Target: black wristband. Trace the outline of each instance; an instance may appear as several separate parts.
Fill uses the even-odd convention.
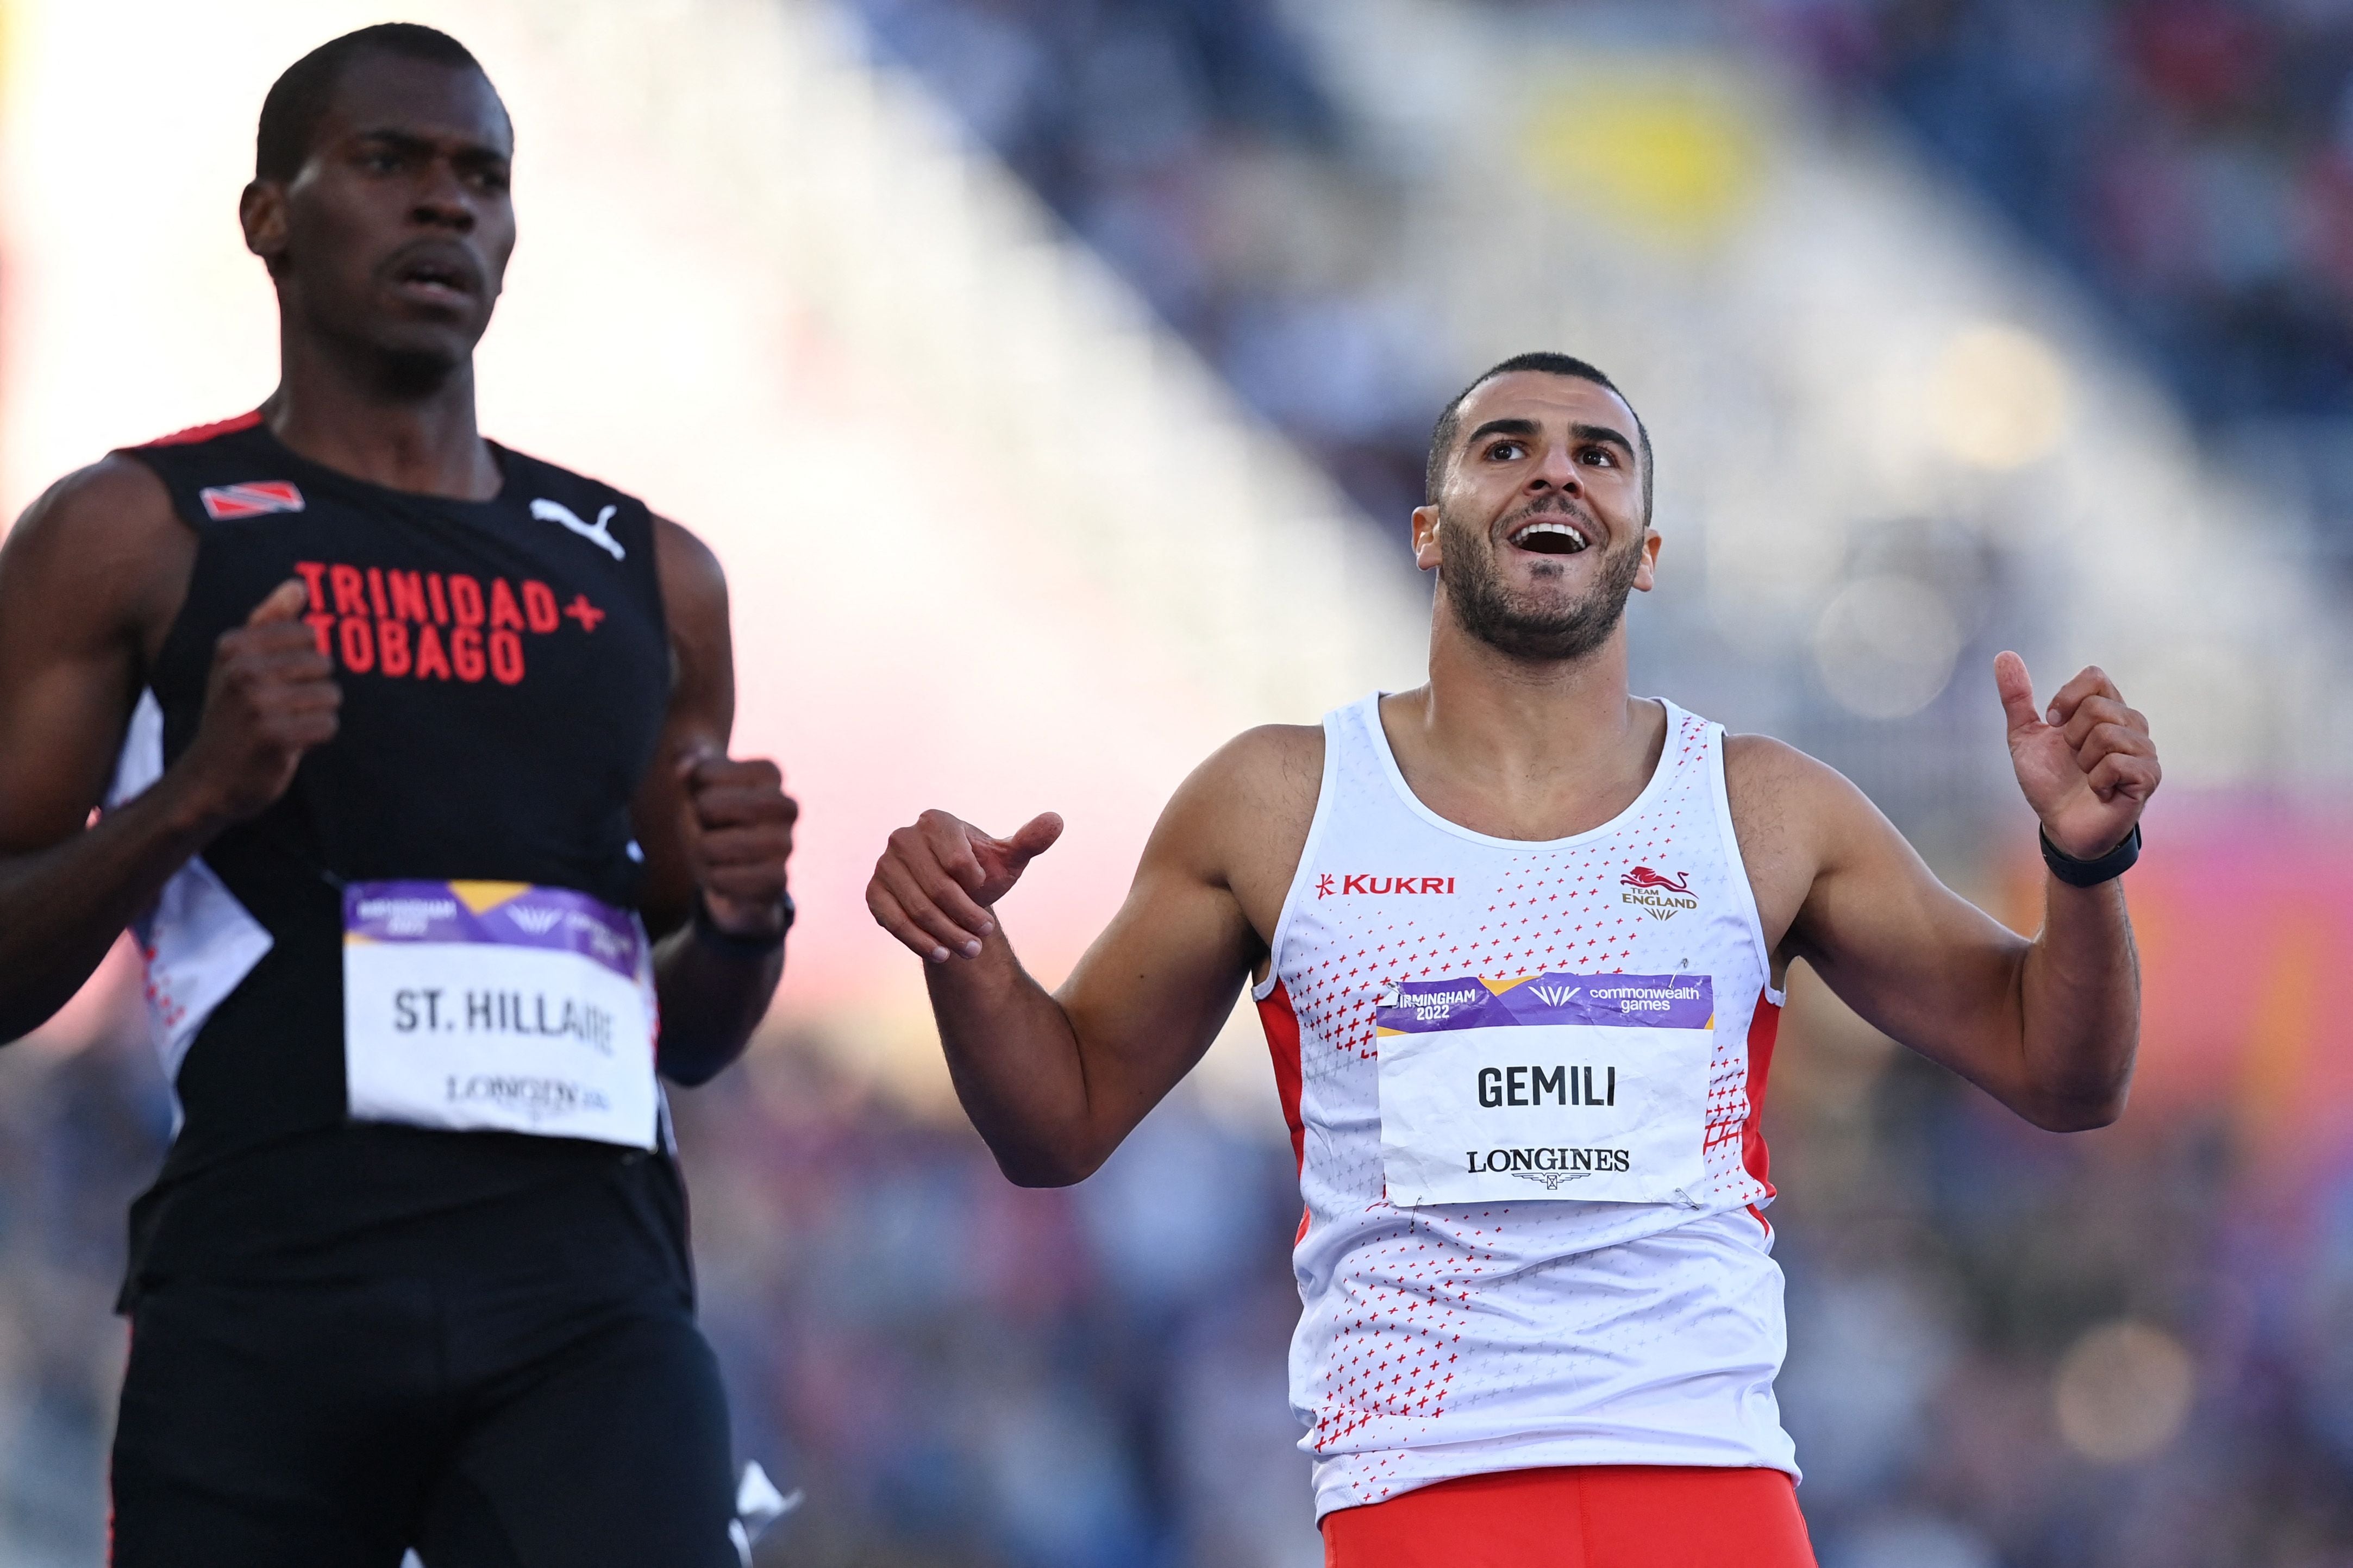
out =
[[[783,921],[772,934],[746,935],[723,931],[712,920],[702,893],[698,889],[693,902],[692,923],[696,938],[736,957],[761,958],[775,952],[782,944],[796,918],[797,909],[788,892],[778,895]]]
[[[2079,888],[2090,888],[2113,879],[2136,864],[2142,843],[2140,827],[2137,822],[2131,833],[2119,844],[2099,858],[2085,860],[2068,857],[2052,844],[2045,832],[2041,835],[2042,854],[2052,875],[2063,883]]]

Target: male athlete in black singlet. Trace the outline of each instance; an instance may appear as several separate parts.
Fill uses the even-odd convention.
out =
[[[0,1040],[38,1025],[84,981],[127,922],[143,940],[153,1021],[183,1114],[163,1175],[134,1208],[125,1303],[134,1334],[113,1459],[114,1562],[123,1568],[394,1568],[413,1546],[431,1568],[717,1568],[734,1563],[726,1414],[712,1356],[693,1322],[682,1196],[655,1074],[700,1084],[738,1054],[780,976],[793,807],[773,763],[727,759],[733,685],[723,574],[702,545],[627,495],[480,438],[470,365],[513,243],[508,115],[472,57],[446,35],[403,25],[351,34],[297,62],[268,95],[241,219],[280,300],[281,384],[257,413],[115,454],[52,487],[0,550]]]

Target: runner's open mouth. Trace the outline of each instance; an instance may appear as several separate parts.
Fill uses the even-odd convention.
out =
[[[1581,525],[1570,520],[1556,516],[1545,516],[1531,520],[1510,535],[1510,542],[1517,548],[1538,553],[1567,554],[1580,552],[1589,547],[1590,542]]]
[[[472,281],[463,269],[448,264],[426,261],[411,262],[398,270],[396,279],[402,284],[425,285],[468,294],[472,292]]]

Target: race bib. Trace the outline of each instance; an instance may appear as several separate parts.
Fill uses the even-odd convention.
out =
[[[1401,984],[1384,999],[1377,1016],[1382,1141],[1388,1200],[1401,1206],[1543,1199],[1699,1205],[1715,1009],[1711,976],[1546,973],[1504,979],[1464,978]]]
[[[344,1037],[350,1113],[354,1119],[457,1130],[493,1130],[594,1140],[647,1149],[655,1147],[658,1098],[654,1061],[657,1022],[648,941],[637,917],[574,890],[504,881],[349,883],[344,891]]]

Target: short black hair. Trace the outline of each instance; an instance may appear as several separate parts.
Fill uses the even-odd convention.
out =
[[[1641,465],[1643,515],[1647,524],[1652,505],[1652,448],[1647,427],[1625,394],[1597,366],[1573,356],[1551,351],[1533,351],[1514,355],[1484,371],[1450,401],[1434,426],[1425,468],[1426,504],[1438,502],[1452,443],[1459,432],[1461,405],[1481,386],[1498,376],[1523,372],[1535,372],[1585,380],[1609,390],[1626,403],[1636,422]]]
[[[257,139],[256,178],[289,182],[300,173],[343,75],[359,59],[382,55],[482,71],[479,60],[456,38],[431,27],[411,23],[385,23],[360,28],[318,47],[289,67],[269,89],[260,112]]]

